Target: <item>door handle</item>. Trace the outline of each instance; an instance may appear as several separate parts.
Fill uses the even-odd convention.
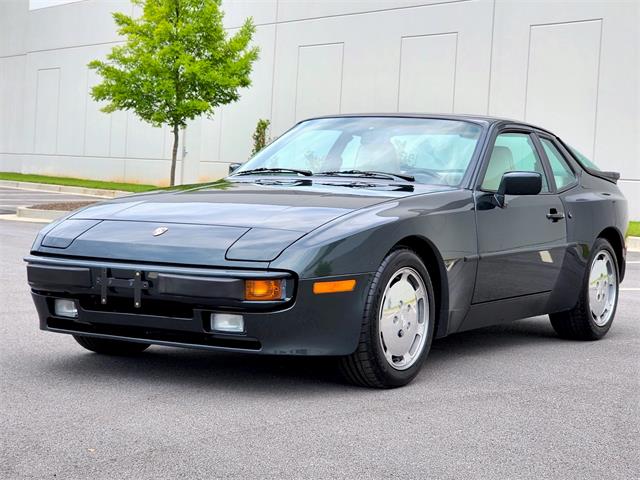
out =
[[[565,218],[565,216],[563,212],[558,212],[555,208],[551,208],[549,212],[549,213],[546,214],[546,217],[554,223]]]

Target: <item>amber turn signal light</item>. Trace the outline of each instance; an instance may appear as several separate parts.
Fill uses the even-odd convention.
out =
[[[254,301],[268,301],[281,300],[283,295],[282,280],[245,280],[245,300]]]
[[[314,282],[313,287],[313,294],[322,294],[344,292],[349,292],[354,290],[356,285],[356,279],[348,279],[350,280],[328,281],[320,281]]]

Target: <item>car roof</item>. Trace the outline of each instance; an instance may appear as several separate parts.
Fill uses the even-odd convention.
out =
[[[494,124],[502,123],[512,125],[518,125],[543,131],[555,135],[547,129],[525,122],[517,120],[499,117],[485,115],[465,114],[439,114],[406,112],[393,112],[391,113],[353,113],[326,115],[311,117],[301,120],[301,122],[308,120],[328,118],[372,117],[418,118],[431,119],[456,120],[461,121],[469,121],[487,126]]]

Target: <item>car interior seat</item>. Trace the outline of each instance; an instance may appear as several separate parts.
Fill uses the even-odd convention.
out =
[[[395,173],[399,172],[400,168],[399,160],[396,149],[389,139],[381,138],[368,139],[364,135],[355,160],[355,169],[381,171]]]

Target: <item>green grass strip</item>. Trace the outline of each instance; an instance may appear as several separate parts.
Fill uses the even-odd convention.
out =
[[[65,177],[59,177],[29,174],[25,174],[9,172],[0,172],[0,180],[49,184],[97,189],[114,190],[132,192],[144,192],[158,189],[158,187],[153,185],[124,183]]]

